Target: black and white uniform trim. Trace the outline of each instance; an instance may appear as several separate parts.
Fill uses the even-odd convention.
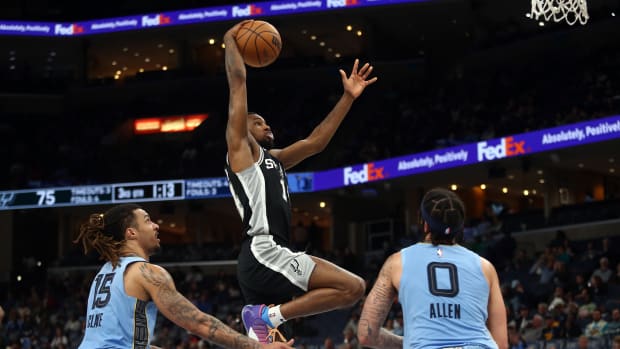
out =
[[[289,239],[291,223],[291,208],[289,199],[288,184],[284,168],[280,161],[261,147],[258,161],[248,168],[236,173],[232,171],[227,162],[226,173],[233,198],[244,225],[244,232],[249,237],[250,241],[244,241],[248,248],[242,248],[239,258],[238,273],[242,290],[257,287],[263,292],[264,288],[256,284],[262,281],[276,278],[272,273],[282,276],[297,288],[307,292],[310,276],[316,264],[309,256],[302,252],[294,252],[287,248]],[[273,292],[281,293],[282,289],[278,286],[272,284],[262,286],[274,288]],[[251,256],[243,255],[250,252]]]

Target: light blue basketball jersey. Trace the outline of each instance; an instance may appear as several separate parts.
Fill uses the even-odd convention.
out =
[[[401,250],[402,264],[402,273],[399,292],[399,299],[403,307],[404,325],[404,348],[418,349],[423,348],[440,348],[468,346],[498,348],[486,326],[489,287],[482,270],[480,256],[459,245],[442,245],[434,246],[428,243],[419,243]]]
[[[153,336],[157,312],[157,308],[153,302],[147,302],[126,295],[124,285],[124,272],[128,265],[134,262],[147,262],[141,257],[121,257],[119,266],[113,270],[111,263],[104,264],[92,283],[88,299],[85,335],[79,347],[81,349],[103,348],[116,349],[143,349],[150,348],[149,342]]]

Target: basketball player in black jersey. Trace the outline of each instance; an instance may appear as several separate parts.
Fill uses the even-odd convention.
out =
[[[277,327],[288,320],[354,305],[365,293],[365,284],[363,279],[325,260],[299,252],[293,252],[288,248],[291,223],[291,208],[285,171],[310,156],[318,153],[325,148],[341,123],[355,99],[361,95],[365,88],[375,82],[377,77],[369,78],[373,68],[367,63],[359,68],[357,59],[348,78],[344,71],[340,70],[344,93],[333,109],[308,137],[281,149],[273,149],[274,136],[264,118],[255,113],[248,113],[245,64],[234,39],[243,21],[230,29],[224,36],[226,70],[229,87],[229,114],[226,132],[226,138],[228,150],[226,172],[235,203],[243,221],[245,237],[238,260],[238,278],[243,295],[247,303],[242,312],[242,318],[249,336],[264,343],[280,339]]]

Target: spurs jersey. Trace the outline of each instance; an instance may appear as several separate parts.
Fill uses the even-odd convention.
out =
[[[79,348],[100,348],[119,349],[123,348],[146,349],[150,348],[150,341],[153,335],[157,313],[157,309],[153,301],[146,302],[127,295],[124,286],[124,272],[131,263],[138,262],[147,262],[141,257],[120,257],[120,266],[114,269],[109,261],[103,265],[92,283],[88,298],[85,334]]]
[[[434,245],[427,243],[419,243],[401,250],[402,266],[402,273],[399,292],[399,299],[403,307],[405,334],[403,348],[413,349],[475,346],[485,348],[498,348],[486,326],[489,286],[482,270],[480,256],[459,245]]]
[[[289,231],[291,223],[291,210],[289,198],[288,184],[284,167],[281,162],[270,154],[266,149],[260,148],[260,155],[258,161],[248,168],[236,173],[232,171],[228,162],[225,171],[229,182],[229,186],[237,208],[242,219],[245,233],[250,236],[265,235],[272,235],[281,243],[289,243]]]

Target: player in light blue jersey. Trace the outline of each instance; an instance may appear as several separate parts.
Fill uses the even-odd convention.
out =
[[[456,237],[463,232],[465,213],[464,204],[453,191],[437,188],[425,193],[420,209],[425,241],[412,245],[390,256],[383,266],[374,285],[365,302],[358,327],[359,341],[364,346],[378,348],[442,349],[508,349],[506,312],[495,268],[485,259],[456,243]],[[397,296],[403,308],[404,336],[398,336],[381,328],[392,305]]]
[[[192,333],[222,347],[245,349],[290,349],[293,342],[283,343],[262,344],[231,329],[216,318],[197,309],[193,304],[177,291],[170,274],[162,267],[149,263],[149,257],[160,249],[160,241],[158,237],[159,226],[152,221],[148,213],[134,203],[113,207],[104,214],[93,214],[88,221],[81,226],[79,235],[75,242],[82,243],[86,254],[94,248],[106,262],[96,275],[91,285],[87,306],[85,335],[79,348],[138,349],[158,348],[150,344],[155,326],[157,310],[161,311],[168,319]]]

